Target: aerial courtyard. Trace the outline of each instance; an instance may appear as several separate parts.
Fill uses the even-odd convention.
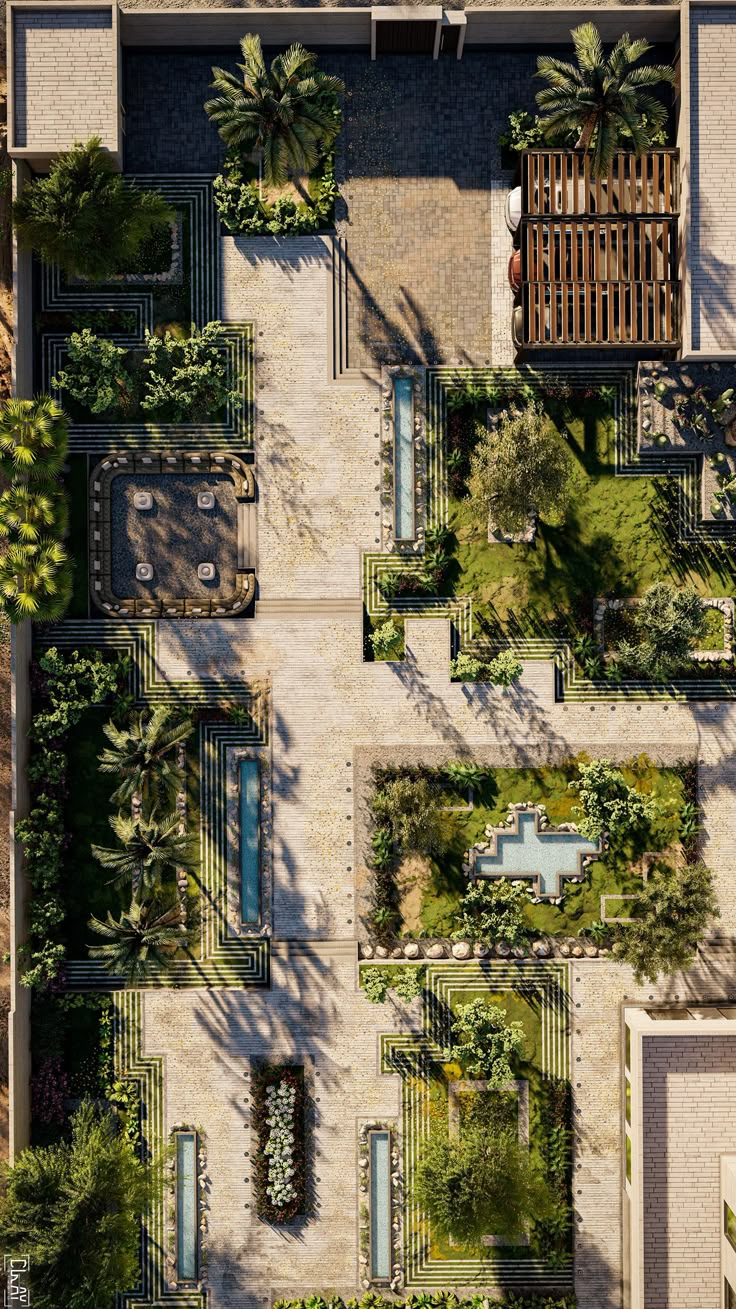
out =
[[[736,977],[733,827],[736,820],[736,343],[731,338],[733,259],[703,125],[722,136],[722,171],[736,162],[736,111],[716,89],[736,68],[731,7],[600,7],[597,31],[553,5],[515,20],[495,9],[153,10],[12,0],[9,12],[16,303],[15,400],[0,408],[0,602],[13,628],[15,721],[12,874],[11,1163],[0,1198],[0,1245],[32,1306],[330,1309],[727,1309],[736,1303]],[[637,78],[582,119],[569,87],[588,67]],[[268,98],[287,97],[296,132],[267,113]]]

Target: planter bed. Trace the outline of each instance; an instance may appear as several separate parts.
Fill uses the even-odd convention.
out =
[[[256,1211],[259,1217],[271,1223],[288,1223],[306,1210],[305,1093],[303,1067],[291,1065],[263,1066],[252,1074],[252,1119],[256,1137],[256,1149],[254,1161],[254,1187]],[[277,1114],[279,1104],[284,1106]],[[276,1166],[283,1163],[282,1171]]]

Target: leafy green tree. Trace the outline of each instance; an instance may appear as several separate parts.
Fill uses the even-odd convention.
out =
[[[107,338],[97,336],[87,327],[80,332],[72,333],[67,342],[67,354],[65,366],[52,380],[52,386],[68,391],[69,395],[91,413],[95,414],[130,406],[133,381],[125,362],[128,352]]]
[[[183,784],[183,772],[178,762],[179,751],[193,732],[192,720],[168,705],[156,705],[150,715],[142,710],[132,715],[127,726],[121,728],[111,721],[104,725],[103,730],[109,743],[99,757],[100,772],[121,776],[122,781],[111,797],[115,802],[126,805],[139,795],[145,812],[149,813],[156,807],[171,809]]]
[[[533,1221],[549,1217],[554,1208],[550,1190],[528,1149],[520,1144],[515,1116],[498,1091],[476,1094],[456,1137],[450,1135],[446,1121],[435,1124],[421,1147],[414,1174],[412,1198],[430,1216],[433,1232],[444,1238],[480,1248],[483,1237],[491,1233],[512,1241],[521,1235]]]
[[[627,784],[621,771],[610,760],[603,758],[579,766],[579,779],[569,783],[569,788],[577,792],[582,803],[574,809],[581,834],[591,840],[597,840],[606,832],[613,840],[624,838],[632,831],[651,821],[656,813],[656,803],[652,797],[646,796]]]
[[[66,529],[68,515],[64,496],[59,492],[42,484],[27,484],[22,481],[15,481],[0,497],[0,537],[16,537],[22,543],[37,543],[42,537],[51,532],[62,538]]]
[[[218,127],[220,135],[227,145],[238,147],[245,156],[257,151],[267,184],[284,185],[290,170],[310,173],[335,140],[340,128],[340,115],[337,97],[345,88],[339,78],[326,74],[317,68],[317,56],[296,42],[272,61],[270,70],[266,68],[259,36],[248,34],[241,39],[243,63],[238,65],[243,79],[219,67],[212,67],[213,88],[218,94],[204,104],[205,111]]]
[[[56,264],[68,275],[100,280],[124,270],[137,253],[142,243],[154,228],[173,219],[173,211],[158,192],[142,190],[122,177],[109,154],[103,150],[98,137],[93,137],[85,144],[78,143],[69,151],[58,156],[51,165],[48,176],[36,178],[26,185],[13,207],[13,219],[19,244],[34,249],[45,263]]]
[[[503,650],[490,661],[487,667],[487,674],[490,681],[497,685],[507,688],[520,677],[523,671],[523,666],[517,655],[512,650]]]
[[[651,870],[647,880],[632,906],[632,921],[621,926],[619,939],[613,946],[615,957],[631,965],[638,983],[645,980],[654,983],[661,973],[666,976],[690,966],[695,958],[698,943],[706,934],[714,919],[720,916],[711,871],[699,862],[672,868],[660,865]]]
[[[9,399],[0,408],[0,465],[7,476],[31,482],[50,482],[60,470],[66,457],[68,432],[66,416],[56,401],[46,394],[33,399]]]
[[[191,868],[195,862],[190,839],[186,833],[181,831],[181,820],[178,814],[166,816],[159,823],[153,815],[148,818],[134,818],[127,814],[120,813],[109,818],[111,828],[119,841],[121,848],[109,848],[92,845],[92,854],[105,869],[113,873],[112,881],[116,884],[131,882],[135,891],[140,886],[149,891],[157,890],[165,876],[178,868]]]
[[[512,947],[522,945],[529,934],[523,913],[529,902],[529,892],[524,885],[516,885],[504,878],[496,880],[477,879],[470,883],[463,897],[457,917],[458,929],[452,934],[454,939],[469,939],[489,946],[502,940]]]
[[[174,906],[161,910],[154,904],[143,903],[133,898],[128,910],[121,913],[116,921],[108,909],[106,922],[91,916],[88,926],[106,940],[104,944],[90,946],[90,957],[101,960],[105,968],[112,974],[123,977],[129,986],[139,985],[147,979],[154,968],[165,969],[170,965],[173,954],[182,943],[178,906]]]
[[[377,789],[373,801],[373,813],[377,820],[390,824],[393,837],[402,853],[432,854],[443,849],[446,842],[442,824],[442,793],[439,787],[424,777],[415,778],[399,776],[382,783]]]
[[[686,665],[705,634],[707,619],[701,597],[691,587],[677,588],[664,581],[658,581],[648,588],[641,601],[632,611],[632,618],[637,637],[636,642],[620,642],[617,652],[617,662],[626,670],[638,676],[654,680],[665,680],[677,674]]]
[[[84,1101],[72,1118],[70,1139],[44,1148],[32,1147],[22,1151],[14,1167],[5,1169],[5,1190],[0,1203],[0,1245],[6,1255],[29,1258],[28,1286],[31,1304],[37,1309],[97,1309],[113,1303],[116,1294],[134,1286],[139,1277],[140,1223],[156,1184],[150,1169],[136,1157],[124,1134],[117,1132],[114,1118]]]
[[[63,614],[69,602],[72,584],[71,569],[66,551],[58,541],[43,537],[34,542],[10,542],[0,556],[0,595],[3,607],[14,624],[28,618],[38,622],[55,620]]]
[[[380,625],[368,636],[375,656],[380,659],[386,658],[396,646],[400,636],[400,630],[393,619],[389,619]]]
[[[571,498],[574,467],[572,456],[567,446],[551,425],[538,402],[531,402],[523,412],[515,414],[505,413],[496,428],[484,431],[471,457],[468,490],[471,508],[476,517],[485,524],[490,516],[497,530],[514,534],[524,531],[532,514],[536,514],[553,525],[563,522]]]
[[[494,1087],[502,1087],[513,1078],[511,1059],[521,1051],[524,1038],[524,1028],[522,1022],[510,1022],[504,1009],[481,999],[477,998],[467,1003],[457,1006],[452,1027],[452,1055],[458,1057],[471,1077],[484,1079]]]
[[[586,23],[571,31],[578,66],[550,55],[538,56],[536,74],[549,84],[535,96],[540,111],[539,122],[547,140],[556,141],[570,133],[577,134],[577,148],[592,152],[593,175],[600,177],[606,174],[612,158],[623,138],[631,143],[637,155],[643,154],[659,136],[667,122],[667,109],[651,92],[651,88],[674,80],[674,69],[665,65],[636,65],[652,48],[649,42],[623,34],[606,60],[600,34],[592,23]]]
[[[482,660],[466,652],[461,651],[451,662],[450,668],[451,678],[457,681],[475,682],[481,679],[485,673],[486,665]]]
[[[180,337],[167,330],[162,337],[146,332],[146,355],[143,368],[144,390],[140,408],[153,414],[160,420],[176,422],[204,420],[218,413],[229,403],[235,406],[242,405],[242,395],[236,386],[231,387],[228,372],[225,330],[220,322],[212,321],[200,329],[193,326],[189,336]]]

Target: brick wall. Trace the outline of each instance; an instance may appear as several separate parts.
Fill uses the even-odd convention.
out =
[[[13,33],[14,131],[16,147],[30,147],[49,152],[68,148],[76,141],[99,135],[103,144],[112,149],[116,147],[117,88],[111,10],[15,11]]]
[[[644,1044],[643,1096],[644,1124],[644,1281],[646,1309],[670,1309],[677,1304],[692,1309],[720,1309],[720,1154],[736,1149],[736,1040],[725,1036],[647,1037]]]
[[[692,349],[708,352],[736,350],[736,167],[736,7],[724,6],[691,10],[691,222],[688,258],[691,271]]]

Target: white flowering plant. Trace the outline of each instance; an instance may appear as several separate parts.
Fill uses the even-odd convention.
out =
[[[265,1067],[256,1072],[253,1081],[253,1112],[258,1141],[258,1152],[254,1163],[257,1209],[259,1216],[273,1222],[287,1222],[304,1209],[305,1195],[304,1096],[302,1069],[290,1067]]]

